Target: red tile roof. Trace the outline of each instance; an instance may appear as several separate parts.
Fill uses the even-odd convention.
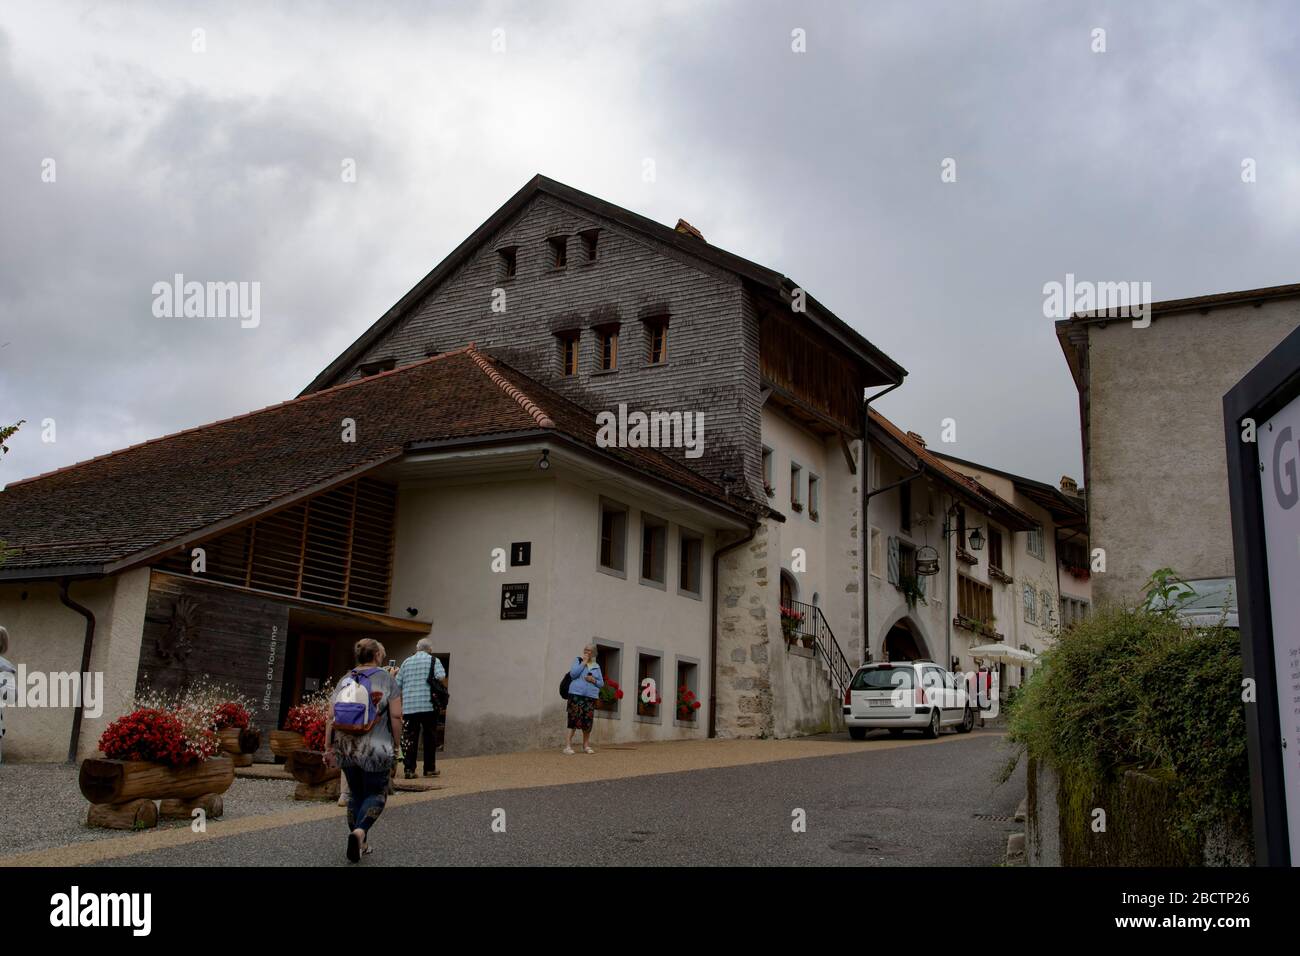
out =
[[[413,444],[449,439],[519,434],[522,440],[557,437],[732,511],[748,511],[753,507],[669,456],[651,449],[598,449],[596,415],[471,346],[392,370],[352,381],[256,411],[158,438],[7,486],[0,494],[0,537],[13,552],[0,567],[0,577],[19,577],[25,572],[95,573],[142,561],[178,539],[196,539],[398,458]],[[355,422],[355,441],[343,441],[344,419]]]
[[[896,442],[904,446],[921,464],[924,468],[956,490],[969,502],[992,514],[1011,530],[1027,530],[1039,524],[1036,519],[979,482],[950,466],[934,453],[928,450],[923,442],[913,437],[915,433],[905,432],[876,410],[871,409],[869,413],[871,423],[879,427]]]

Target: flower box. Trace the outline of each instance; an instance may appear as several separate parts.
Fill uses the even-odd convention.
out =
[[[978,557],[959,545],[956,549],[956,556],[958,560],[969,565],[974,565],[978,564]]]
[[[252,755],[261,747],[261,732],[255,729],[230,727],[217,731],[222,752],[231,756],[236,767],[244,767],[252,764]]]
[[[791,502],[791,509],[796,512],[802,512],[804,509],[803,504],[799,502]]]
[[[77,783],[82,794],[91,804],[86,825],[116,829],[144,829],[156,826],[160,811],[154,805],[155,800],[163,800],[162,815],[169,818],[191,818],[193,808],[202,808],[208,817],[218,817],[224,812],[220,795],[229,789],[234,779],[234,764],[231,758],[223,755],[181,767],[147,761],[88,758],[82,762]]]
[[[990,565],[988,572],[990,578],[1005,584],[1011,584],[1014,580],[1012,576],[1001,569]]]

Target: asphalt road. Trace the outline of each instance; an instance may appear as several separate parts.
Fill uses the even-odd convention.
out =
[[[938,743],[882,749],[867,740],[858,753],[568,785],[483,793],[389,807],[371,833],[375,851],[361,866],[604,865],[986,866],[1001,863],[1008,833],[1021,828],[1010,820],[1024,792],[1023,767],[1006,784],[996,787],[994,777],[1007,752],[1000,735],[977,732],[967,735],[945,734]],[[223,866],[344,866],[345,826],[341,820],[304,823],[124,857],[104,865]],[[806,832],[793,832],[794,810],[805,811]],[[492,825],[504,810],[505,833],[493,831]]]

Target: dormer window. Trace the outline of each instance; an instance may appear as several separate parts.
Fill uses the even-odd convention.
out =
[[[367,377],[387,371],[392,370],[395,366],[395,359],[393,356],[362,363],[357,367],[363,377]]]
[[[645,321],[647,347],[647,363],[653,365],[666,363],[667,338],[669,322],[668,315],[651,317]]]
[[[563,236],[557,236],[547,240],[549,246],[551,250],[551,255],[552,267],[556,269],[562,269],[566,267],[567,263],[567,237]]]
[[[579,369],[580,331],[575,329],[557,333],[560,343],[562,374],[567,377],[576,375]]]
[[[507,279],[512,278],[517,274],[517,247],[511,246],[498,250],[498,254],[501,262],[501,273],[502,277]]]

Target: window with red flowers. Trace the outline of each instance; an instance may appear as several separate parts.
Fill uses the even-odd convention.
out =
[[[698,680],[699,670],[699,662],[692,658],[678,657],[676,667],[676,700],[675,721],[682,724],[696,725],[703,705],[700,695]]]

